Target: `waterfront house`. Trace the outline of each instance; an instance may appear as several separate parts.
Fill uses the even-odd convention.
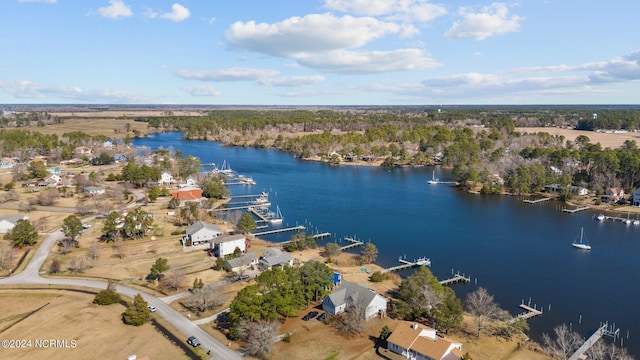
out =
[[[348,312],[351,305],[356,305],[365,307],[365,319],[368,320],[376,316],[382,315],[386,312],[387,304],[387,299],[365,286],[352,283],[346,281],[342,281],[331,295],[326,296],[322,303],[323,310],[330,314],[334,315],[346,311]]]
[[[640,188],[637,188],[634,192],[632,202],[633,206],[640,206]]]
[[[293,265],[293,258],[289,253],[284,253],[279,249],[270,247],[264,250],[263,255],[259,260],[258,267],[262,270],[267,270],[278,267],[291,266]]]
[[[619,201],[624,198],[625,194],[624,190],[621,188],[610,188],[605,191],[605,194],[601,196],[601,201],[605,203],[615,203]]]
[[[192,188],[197,187],[197,183],[195,179],[193,177],[189,177],[184,181],[180,182],[178,185],[179,188]]]
[[[223,234],[223,231],[217,225],[213,224],[204,223],[203,221],[198,221],[187,228],[185,232],[185,236],[182,238],[182,243],[183,247],[188,245],[195,246],[210,242]]]
[[[170,172],[164,171],[163,171],[158,182],[157,182],[159,186],[165,185],[169,185],[174,183],[175,182],[173,177]]]
[[[225,257],[234,253],[237,247],[243,254],[246,250],[247,246],[247,240],[245,236],[241,234],[234,234],[232,235],[223,235],[215,237],[211,242],[211,249],[216,257]]]
[[[243,270],[251,268],[253,266],[258,264],[258,255],[254,252],[248,252],[237,258],[226,260],[224,265],[226,270],[232,272],[239,272]]]
[[[463,358],[462,347],[462,343],[455,342],[438,336],[435,329],[430,328],[417,323],[413,323],[402,321],[393,331],[387,339],[387,349],[408,359],[443,360],[459,360]]]
[[[11,231],[15,226],[18,220],[19,220],[23,219],[28,221],[29,217],[25,215],[6,215],[0,217],[0,233],[6,233]]]
[[[182,201],[199,201],[202,197],[202,190],[198,188],[194,188],[190,189],[182,189],[172,193],[171,194],[172,197]]]

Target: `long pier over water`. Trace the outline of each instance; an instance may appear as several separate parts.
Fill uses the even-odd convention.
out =
[[[422,257],[412,262],[399,258],[398,261],[403,264],[396,266],[392,267],[382,270],[382,273],[385,273],[394,271],[398,271],[418,266],[431,266],[431,260],[425,257]]]

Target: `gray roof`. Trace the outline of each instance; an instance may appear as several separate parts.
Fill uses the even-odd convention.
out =
[[[253,261],[257,259],[258,257],[256,253],[254,252],[249,252],[238,258],[227,260],[227,262],[230,268],[235,268],[249,265]]]
[[[365,286],[352,283],[343,280],[334,292],[326,297],[324,301],[330,301],[335,308],[346,303],[353,303],[361,300],[368,306],[373,300],[377,294]]]
[[[0,217],[0,221],[4,221],[2,220],[9,222],[13,224],[16,224],[18,220],[24,219],[28,219],[28,216],[22,215],[6,215]]]
[[[215,243],[222,243],[237,240],[245,240],[246,238],[244,235],[240,234],[232,234],[230,235],[225,235],[219,236],[212,241]]]
[[[204,223],[203,221],[197,221],[197,222],[190,226],[186,229],[186,234],[188,235],[192,235],[197,232],[203,229],[207,229],[213,231],[222,233],[222,231],[217,225],[213,224]]]
[[[294,258],[289,254],[283,252],[276,248],[267,248],[263,253],[262,261],[269,266],[273,266],[280,265],[285,263],[289,263]]]

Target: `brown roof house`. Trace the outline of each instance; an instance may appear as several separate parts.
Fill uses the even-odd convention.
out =
[[[172,197],[182,201],[197,201],[201,199],[202,197],[202,190],[198,188],[193,188],[191,189],[182,189],[172,193],[171,194]]]
[[[457,343],[445,338],[440,337],[436,334],[436,330],[417,323],[413,323],[402,321],[393,331],[387,340],[387,349],[409,359],[432,360],[459,360],[463,357],[462,348],[462,343]]]

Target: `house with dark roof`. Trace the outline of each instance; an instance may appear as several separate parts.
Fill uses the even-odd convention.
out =
[[[276,267],[293,266],[293,258],[289,253],[284,253],[279,249],[270,247],[264,250],[263,255],[259,260],[258,267],[262,270],[268,270]]]
[[[187,244],[190,244],[190,246],[195,246],[210,242],[223,234],[223,231],[217,225],[213,224],[209,224],[202,221],[198,221],[190,226],[185,230],[185,236],[181,240],[183,247],[188,246]]]
[[[322,303],[323,310],[330,314],[335,315],[348,310],[351,305],[359,305],[365,307],[365,311],[364,315],[366,320],[384,314],[387,308],[387,299],[365,286],[352,283],[346,281],[342,281],[331,295],[326,296]]]
[[[462,347],[462,343],[455,342],[437,335],[436,330],[417,323],[413,323],[402,321],[393,331],[387,339],[387,349],[408,359],[433,360],[459,360],[463,358]]]

